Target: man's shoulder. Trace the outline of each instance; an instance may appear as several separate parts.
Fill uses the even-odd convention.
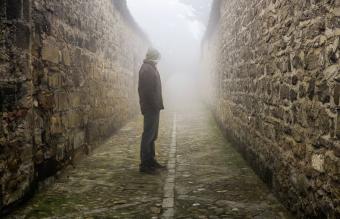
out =
[[[144,62],[141,67],[141,72],[154,72],[155,70],[153,66],[149,63]]]

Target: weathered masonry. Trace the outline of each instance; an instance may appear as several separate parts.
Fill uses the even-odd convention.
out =
[[[272,188],[288,207],[299,215],[311,218],[340,218],[340,70],[340,0],[252,0],[223,0],[214,2],[211,20],[203,45],[204,77],[205,86],[210,86],[206,95],[220,125],[228,137],[234,140],[235,144],[258,173]]]
[[[136,92],[136,83],[138,70],[149,42],[134,22],[127,9],[126,2],[122,0],[99,0],[93,1],[71,0],[55,1],[33,0],[0,0],[0,122],[0,208],[2,212],[19,201],[34,189],[39,181],[51,176],[72,160],[77,152],[86,152],[91,144],[110,135],[138,110]]]

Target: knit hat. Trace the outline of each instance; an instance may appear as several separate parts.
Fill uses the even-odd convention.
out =
[[[158,50],[157,50],[153,48],[149,48],[146,55],[146,59],[144,60],[156,62],[160,60],[161,59],[161,55]]]

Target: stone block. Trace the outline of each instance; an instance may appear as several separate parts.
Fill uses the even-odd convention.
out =
[[[340,0],[335,0],[334,3],[335,7],[340,7]]]
[[[329,85],[328,87],[327,81],[323,81],[318,84],[317,89],[316,95],[318,95],[318,97],[319,101],[325,104],[325,103],[329,103],[330,101],[330,92]]]
[[[302,68],[303,67],[303,63],[301,57],[298,55],[296,55],[292,57],[291,64],[293,68],[298,69]]]
[[[50,110],[54,108],[55,106],[55,101],[54,94],[52,93],[40,93],[37,98],[38,100],[39,107],[40,107],[44,110]]]
[[[56,160],[59,161],[59,162],[64,160],[66,156],[65,147],[65,145],[63,144],[59,144],[57,145],[56,154]]]
[[[60,52],[58,48],[50,44],[47,44],[45,43],[42,49],[42,58],[43,60],[51,62],[57,64],[60,62]]]
[[[73,128],[82,127],[83,125],[83,118],[81,113],[77,111],[71,111],[67,113],[68,127],[69,128]]]
[[[290,90],[289,86],[285,85],[282,85],[280,89],[280,97],[282,100],[287,99],[291,98],[290,97]]]
[[[69,98],[69,102],[71,106],[75,108],[80,106],[82,101],[81,97],[82,98],[83,97],[79,94],[81,93],[76,92],[71,94],[70,94]]]
[[[21,19],[22,17],[22,9],[23,5],[22,4],[22,0],[7,0],[6,8],[6,12],[7,18],[8,20],[17,19]]]
[[[43,143],[42,140],[42,129],[41,131],[42,126],[41,128],[39,127],[40,128],[35,128],[34,133],[34,144],[39,146],[40,145]]]
[[[13,173],[17,172],[20,167],[20,162],[19,158],[11,157],[7,162],[7,167],[9,171]]]
[[[319,59],[320,53],[314,52],[311,53],[306,56],[305,65],[307,70],[313,70],[320,67]]]
[[[164,198],[163,201],[162,207],[165,208],[173,208],[174,206],[174,198]]]
[[[339,105],[340,97],[340,83],[336,83],[334,90],[333,99],[334,99],[334,103],[337,105]]]
[[[30,39],[31,41],[30,34],[30,30],[29,26],[26,25],[22,23],[17,23],[16,26],[16,46],[21,49],[26,50],[28,50],[30,47]]]
[[[1,110],[4,111],[11,110],[9,109],[16,105],[16,99],[17,99],[16,95],[18,88],[19,85],[20,87],[20,84],[16,84],[8,83],[6,84],[1,84],[0,91],[1,96],[0,101]]]
[[[74,134],[73,143],[73,147],[75,150],[80,148],[81,147],[86,143],[85,140],[85,131],[79,131]]]
[[[28,144],[27,144],[21,147],[21,153],[20,157],[22,162],[25,163],[30,163],[32,161],[33,157],[33,150],[32,145]]]
[[[293,76],[292,77],[292,85],[297,85],[299,81],[299,77],[295,75]]]
[[[307,93],[310,100],[312,100],[314,98],[315,92],[315,83],[316,83],[314,79],[311,79],[309,82]]]
[[[163,215],[162,214],[162,219],[173,219],[175,215],[175,211],[174,208],[167,208],[169,209],[165,209]]]
[[[299,159],[301,159],[305,158],[306,152],[306,145],[304,144],[295,144],[292,151],[293,151],[294,155]]]
[[[174,189],[165,189],[164,192],[164,198],[174,198]]]
[[[65,111],[70,108],[69,97],[68,93],[64,92],[59,92],[61,93],[56,93],[57,101],[58,101],[57,103],[57,107],[58,111]]]
[[[62,60],[64,65],[69,66],[71,65],[71,60],[70,51],[67,49],[63,49],[62,52]]]
[[[91,119],[87,125],[86,129],[88,130],[86,130],[88,137],[88,139],[89,143],[93,143],[94,141],[100,137],[100,134],[98,130],[99,129],[98,127],[100,126],[97,121],[93,120],[92,121]]]
[[[60,87],[61,85],[61,78],[59,74],[57,73],[51,73],[53,74],[49,74],[48,77],[48,85],[50,89],[56,89]]]
[[[54,114],[56,115],[53,115],[50,119],[50,130],[51,134],[59,134],[63,132],[62,121],[60,115]]]
[[[37,149],[34,155],[34,163],[37,164],[41,164],[44,160],[44,153],[42,149],[39,149],[38,151]]]
[[[338,145],[337,143],[333,149],[334,155],[340,158],[340,143],[338,143]]]
[[[340,177],[340,158],[336,156],[335,155],[332,151],[328,151],[325,155],[325,170],[330,174],[334,176]]]
[[[340,17],[340,7],[335,7],[333,10],[334,15]]]
[[[289,94],[290,98],[290,101],[293,102],[297,100],[298,96],[297,92],[295,90],[291,89],[290,92],[290,96]]]
[[[311,163],[313,168],[319,172],[324,172],[324,165],[325,159],[324,155],[320,154],[314,154],[313,156],[312,154]]]

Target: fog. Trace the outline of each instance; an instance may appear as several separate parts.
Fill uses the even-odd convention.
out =
[[[197,81],[200,68],[200,54],[202,38],[205,32],[207,22],[209,17],[211,4],[212,0],[128,0],[128,6],[135,20],[149,38],[153,46],[161,52],[162,58],[158,66],[162,79],[164,89],[164,93],[166,105],[175,106],[196,98]]]

